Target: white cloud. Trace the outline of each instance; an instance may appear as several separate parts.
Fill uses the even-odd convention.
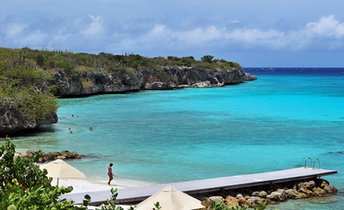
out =
[[[102,17],[89,15],[90,16],[78,17],[71,21],[55,25],[45,28],[40,28],[35,25],[31,25],[25,22],[19,23],[9,23],[3,24],[0,30],[0,41],[7,46],[21,47],[25,46],[42,48],[45,47],[56,49],[66,48],[79,51],[95,51],[132,52],[134,53],[143,52],[183,51],[195,52],[205,49],[215,50],[220,49],[261,49],[284,50],[325,49],[325,50],[340,49],[344,49],[344,23],[337,20],[335,16],[331,15],[321,17],[319,20],[305,23],[302,28],[285,31],[272,28],[262,29],[263,28],[242,26],[238,24],[232,24],[226,27],[213,24],[201,26],[197,25],[187,28],[176,26],[173,27],[166,24],[159,24],[144,26],[135,32],[135,26],[118,28],[105,24]]]
[[[90,36],[97,35],[103,32],[103,18],[99,16],[88,15],[90,16],[88,17],[92,20],[91,21],[87,29],[80,32],[86,36]]]
[[[8,38],[14,38],[16,36],[21,34],[28,26],[24,24],[16,23],[10,25],[4,30],[5,32],[5,36]]]
[[[305,26],[297,30],[283,31],[273,29],[245,28],[247,27],[235,28],[218,27],[214,25],[203,27],[197,27],[184,30],[173,29],[165,25],[161,24],[154,25],[151,30],[137,37],[130,38],[126,37],[123,43],[119,43],[114,46],[121,46],[125,51],[125,47],[130,48],[126,50],[140,50],[136,47],[144,48],[145,46],[150,47],[156,43],[160,46],[175,48],[193,48],[201,46],[207,46],[215,48],[223,45],[232,46],[234,45],[240,48],[260,48],[279,50],[277,49],[298,50],[314,47],[318,48],[331,49],[342,48],[344,40],[344,23],[339,22],[333,15],[320,17],[319,21],[306,23]]]
[[[231,20],[230,23],[235,24],[237,24],[241,22],[238,20]]]
[[[260,45],[275,49],[276,48],[284,47],[285,45],[285,40],[286,36],[283,32],[271,29],[264,31],[265,30],[255,29],[238,29],[231,31],[227,31],[225,35],[225,39],[234,42],[242,44],[245,44],[245,46],[253,46]]]
[[[328,37],[343,38],[344,36],[344,23],[340,23],[333,15],[329,15],[329,16],[322,17],[318,22],[311,22],[307,24],[305,29],[307,33],[311,35],[315,35]]]

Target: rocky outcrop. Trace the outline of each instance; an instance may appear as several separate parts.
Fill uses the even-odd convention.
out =
[[[68,75],[62,71],[54,72],[52,84],[55,86],[55,95],[62,97],[77,97],[95,94],[110,93],[119,93],[143,90],[165,90],[189,87],[205,88],[206,87],[221,87],[226,85],[235,84],[256,79],[256,77],[244,72],[240,69],[233,68],[227,70],[211,69],[207,69],[187,67],[161,67],[153,70],[149,69],[138,69],[130,71],[130,73],[125,72],[107,73],[95,70],[91,71],[77,72],[72,75]]]
[[[117,73],[104,73],[100,71],[87,71],[83,72],[78,75],[67,75],[62,71],[58,71],[53,76],[54,80],[52,82],[56,88],[54,93],[56,96],[67,97],[77,97],[90,95],[94,94],[109,93],[118,93],[132,91],[137,91],[143,88],[143,75],[140,71],[136,71],[131,75],[124,73],[123,74]]]
[[[289,199],[301,199],[315,197],[322,197],[327,195],[336,193],[337,189],[333,186],[330,186],[326,180],[320,179],[310,180],[310,181],[295,183],[288,183],[283,186],[282,184],[277,187],[272,185],[260,191],[256,190],[245,196],[239,193],[234,196],[232,192],[227,192],[231,194],[224,194],[224,196],[218,195],[212,196],[202,201],[202,203],[205,207],[206,210],[214,209],[215,205],[221,206],[225,206],[230,209],[252,208],[257,209],[264,209],[267,204],[273,204],[277,202],[281,202],[286,201]],[[248,189],[244,189],[243,192],[249,193],[251,191]]]
[[[43,163],[48,161],[52,161],[58,159],[66,160],[71,159],[81,159],[81,155],[75,152],[71,152],[67,150],[60,152],[49,152],[45,153],[43,152],[39,152],[40,155],[39,156],[38,161],[39,163]],[[28,150],[24,156],[25,157],[33,157],[36,152],[31,150]]]
[[[39,117],[39,119],[29,116],[23,115],[23,114],[19,109],[17,106],[15,106],[11,100],[1,99],[0,97],[0,136],[2,136],[19,131],[36,128],[42,125],[52,124],[57,122],[58,120],[56,113],[52,113],[49,115],[41,119]]]

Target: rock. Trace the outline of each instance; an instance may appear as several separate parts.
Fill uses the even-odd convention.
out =
[[[15,152],[14,157],[15,158],[22,157],[23,156],[22,153],[18,152]]]
[[[310,181],[308,182],[303,182],[299,183],[297,187],[299,188],[297,189],[304,188],[302,189],[312,190],[316,185],[314,181]]]
[[[222,83],[211,84],[210,81],[205,81],[203,82],[198,82],[191,85],[191,87],[198,88],[202,88],[217,87],[221,87],[225,85]]]
[[[149,69],[142,67],[139,69],[133,69],[131,73],[120,72],[105,73],[97,69],[85,71],[80,73],[76,72],[75,75],[68,75],[62,71],[54,72],[52,84],[56,87],[54,93],[57,96],[67,97],[76,96],[80,96],[105,93],[116,93],[143,90],[159,90],[174,89],[178,87],[220,87],[226,85],[239,83],[256,79],[256,77],[250,74],[246,73],[241,69],[237,68],[231,68],[226,70],[222,69],[210,69],[180,66],[160,66],[155,69]]]
[[[257,206],[259,203],[260,201],[261,203],[261,198],[255,196],[251,196],[253,197],[249,197],[247,200],[247,203],[249,207],[253,207],[253,208]]]
[[[67,158],[64,156],[57,156],[56,159],[66,160],[65,159]]]
[[[267,193],[266,191],[260,191],[258,195],[258,197],[265,198],[266,198],[268,194]]]
[[[244,199],[247,200],[251,197],[249,196],[244,196]]]
[[[210,209],[214,206],[215,202],[219,201],[222,202],[225,200],[222,196],[213,196],[209,197],[205,200],[202,201],[202,205],[206,208],[204,209]]]
[[[317,187],[313,189],[313,195],[318,196],[322,196],[326,195],[326,191],[323,189],[319,187]]]
[[[327,193],[332,194],[337,192],[337,191],[336,187],[332,186],[326,186],[323,188]]]
[[[238,201],[239,205],[243,207],[249,207],[248,203],[246,199],[242,197],[243,198],[239,198]]]
[[[258,196],[260,192],[259,191],[255,191],[250,195],[254,196]]]
[[[224,201],[225,199],[221,196],[212,196],[208,198],[207,199],[207,200],[212,201]]]
[[[94,94],[109,93],[116,93],[140,90],[144,85],[142,72],[138,70],[134,70],[133,72],[129,74],[125,72],[117,72],[105,73],[101,71],[97,70],[90,70],[88,71],[84,71],[81,73],[76,72],[75,75],[66,75],[64,71],[55,72],[53,76],[54,80],[52,85],[55,85],[56,87],[54,95],[59,96],[65,97],[78,96],[82,96]]]
[[[323,180],[320,185],[321,189],[322,188],[329,186],[329,182],[325,180]]]
[[[248,207],[247,201],[246,200],[242,194],[238,194],[237,193],[236,198],[240,206],[244,207]]]
[[[236,199],[244,198],[242,194],[237,194],[236,197]]]
[[[225,200],[226,200],[227,206],[227,207],[231,208],[239,206],[239,202],[238,201],[235,197],[231,196],[227,196]]]
[[[49,113],[47,115],[40,119],[38,119],[33,116],[28,116],[24,114],[20,107],[14,105],[12,100],[10,99],[2,98],[0,101],[0,136],[5,136],[5,135],[14,133],[19,131],[32,129],[37,128],[43,125],[47,125],[52,124],[57,122],[58,120],[57,116],[55,112]]]
[[[245,80],[248,81],[252,81],[257,79],[257,77],[249,73],[245,73]]]
[[[295,199],[302,199],[310,197],[306,194],[301,192],[299,192],[296,197]]]
[[[301,188],[297,191],[305,194],[309,197],[312,196],[313,193],[312,190],[310,190],[305,188]]]
[[[154,82],[152,83],[147,83],[145,84],[144,89],[149,90],[162,90],[175,89],[177,87],[176,84],[172,83],[155,82]]]
[[[205,207],[204,210],[210,210],[212,207],[212,202],[211,202],[207,200],[203,200],[202,199],[201,204]]]
[[[283,201],[287,200],[287,194],[285,190],[283,189],[278,189],[278,190],[273,192],[269,195],[267,195],[267,198],[272,200],[275,201]]]
[[[63,159],[61,160],[68,159],[81,159],[81,155],[75,152],[71,152],[67,150],[60,152],[48,152],[46,153],[42,152],[40,157],[39,158],[38,162],[41,163],[48,161],[52,161],[58,159]],[[25,156],[28,157],[33,157],[33,154],[36,152],[34,151],[28,150]]]
[[[287,197],[292,199],[296,199],[298,196],[299,192],[295,189],[290,189],[286,190]]]

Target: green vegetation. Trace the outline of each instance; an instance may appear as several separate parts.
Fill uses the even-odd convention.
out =
[[[216,201],[211,209],[212,210],[245,210],[249,208],[241,206],[228,207],[226,201],[222,201],[218,200],[219,201]],[[259,202],[254,209],[255,210],[262,210],[266,209],[267,204],[264,202]]]
[[[2,108],[2,112],[7,111],[14,111],[19,119],[24,120],[31,120],[38,121],[49,117],[56,112],[57,104],[55,97],[49,92],[49,86],[44,84],[51,79],[50,75],[43,72],[38,69],[34,61],[28,58],[29,49],[16,50],[0,49],[0,107]]]
[[[14,49],[0,48],[0,81],[7,80],[6,86],[19,87],[33,86],[42,92],[47,91],[54,93],[54,83],[52,75],[56,72],[62,72],[70,78],[80,77],[82,72],[94,70],[109,73],[113,73],[133,75],[137,70],[141,70],[150,73],[158,75],[162,73],[161,69],[166,66],[173,67],[183,66],[190,67],[223,70],[230,70],[234,68],[242,69],[238,63],[226,61],[222,59],[215,59],[210,55],[203,56],[200,61],[191,56],[187,57],[180,57],[168,56],[167,58],[159,57],[149,58],[134,54],[124,55],[115,55],[108,53],[91,54],[81,53],[74,53],[62,51],[32,50],[28,48]],[[91,85],[86,83],[86,86]]]
[[[86,210],[91,200],[89,195],[84,196],[83,204],[80,206],[74,206],[74,202],[69,200],[58,198],[62,195],[71,192],[73,188],[71,187],[60,187],[51,185],[52,178],[48,178],[46,170],[41,171],[39,167],[36,163],[41,155],[39,150],[32,158],[26,157],[15,157],[15,146],[7,137],[4,142],[0,146],[0,209],[6,210],[20,210],[18,209],[28,210]],[[97,210],[122,210],[124,209],[116,205],[116,201],[118,194],[116,189],[111,189],[112,197],[103,205]],[[157,210],[162,209],[157,201],[153,210]],[[131,206],[130,210],[135,210],[135,208]]]
[[[38,165],[34,164],[34,159],[23,157],[14,158],[15,152],[15,147],[8,139],[0,146],[0,209],[53,209],[57,210],[68,209],[75,209],[73,203],[64,199],[58,200],[59,196],[72,191],[72,187],[61,187],[51,186],[51,178],[46,177],[46,170],[42,171],[40,170]]]
[[[137,76],[139,70],[150,81],[156,80],[167,83],[173,80],[172,76],[167,73],[163,68],[170,67],[190,67],[217,70],[226,70],[242,69],[238,63],[228,62],[222,59],[215,59],[212,55],[207,55],[198,60],[191,56],[187,57],[173,57],[175,56],[149,58],[134,54],[119,55],[115,55],[107,53],[92,54],[80,53],[74,53],[62,51],[33,50],[28,48],[14,49],[0,48],[0,109],[0,116],[4,116],[7,110],[15,111],[15,116],[19,121],[24,120],[36,121],[48,119],[56,112],[58,106],[54,95],[64,95],[60,92],[66,87],[67,91],[69,86],[61,85],[61,80],[67,84],[71,81],[77,81],[72,84],[79,84],[84,90],[94,87],[98,77],[92,80],[86,76],[85,72],[95,71],[105,73],[112,73],[115,78],[126,80],[124,83],[134,78],[140,78]]]
[[[29,77],[37,78],[38,75],[42,79],[49,79],[49,72],[60,71],[64,71],[67,75],[71,75],[87,70],[99,70],[107,72],[126,72],[131,73],[136,69],[141,69],[156,70],[164,66],[181,66],[216,69],[221,69],[240,68],[239,63],[229,62],[222,59],[214,59],[212,55],[207,55],[198,60],[191,56],[187,57],[180,57],[168,56],[167,58],[159,57],[149,58],[134,54],[119,55],[115,55],[108,53],[91,54],[83,53],[74,53],[62,51],[32,50],[28,48],[18,49],[12,49],[0,48],[0,73],[4,75],[3,69],[10,69],[12,73],[14,69],[29,69],[29,75],[25,74]]]
[[[0,87],[0,97],[2,104],[0,104],[0,107],[5,106],[3,107],[9,111],[14,109],[17,114],[18,118],[25,120],[32,120],[39,121],[51,116],[56,111],[58,106],[55,98],[52,94],[46,93],[35,93],[34,87],[30,86],[25,88],[12,88],[10,85],[6,88]]]

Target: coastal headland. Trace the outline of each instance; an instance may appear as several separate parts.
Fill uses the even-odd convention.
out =
[[[58,119],[56,113],[58,107],[56,97],[81,97],[98,94],[123,93],[144,90],[166,90],[190,87],[204,88],[209,87],[218,87],[240,83],[256,79],[256,77],[244,72],[239,64],[221,59],[216,59],[208,54],[197,61],[193,56],[179,58],[174,56],[149,58],[134,54],[124,55],[114,55],[107,53],[91,54],[60,51],[32,50],[28,48],[14,49],[0,48],[0,136],[4,136],[50,124],[56,123]]]

